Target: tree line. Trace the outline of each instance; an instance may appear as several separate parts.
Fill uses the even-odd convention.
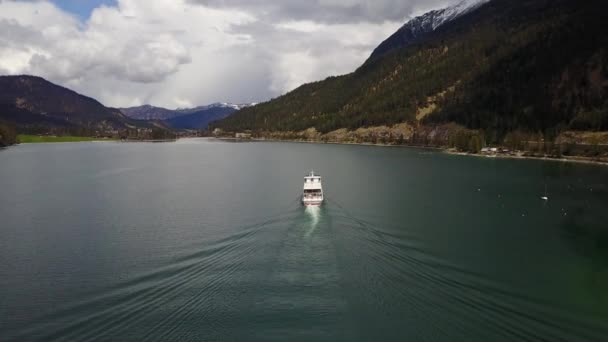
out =
[[[4,147],[18,143],[18,139],[16,127],[13,123],[2,121],[0,121],[0,147]]]

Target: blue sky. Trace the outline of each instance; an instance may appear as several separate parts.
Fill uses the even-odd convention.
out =
[[[93,10],[103,4],[110,6],[116,5],[116,0],[52,0],[51,2],[55,3],[59,7],[66,11],[75,14],[84,20],[88,18]]]

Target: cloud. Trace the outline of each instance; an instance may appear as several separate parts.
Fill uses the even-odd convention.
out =
[[[273,25],[262,22],[255,22],[233,28],[234,32],[249,32],[253,37],[254,43],[258,50],[258,60],[264,61],[268,73],[271,77],[269,88],[273,94],[280,94],[293,89],[305,82],[315,81],[329,76],[343,74],[351,72],[365,60],[378,43],[395,31],[399,25],[389,22],[378,24],[339,24],[331,25],[305,21],[288,21]]]
[[[35,74],[95,98],[110,106],[127,106],[148,103],[169,107],[179,107],[187,104],[200,105],[217,101],[236,102],[259,102],[278,96],[304,83],[352,71],[360,65],[378,44],[403,24],[403,18],[430,2],[410,1],[315,0],[311,3],[298,1],[226,0],[119,0],[116,7],[102,5],[94,10],[86,21],[63,11],[49,1],[0,1],[0,74]]]
[[[291,20],[308,20],[325,23],[347,23],[370,22],[381,23],[387,21],[400,21],[418,12],[445,5],[450,1],[443,0],[340,0],[312,0],[306,1],[294,0],[271,1],[267,0],[188,0],[189,2],[210,7],[240,9],[244,9],[257,15],[268,19]]]

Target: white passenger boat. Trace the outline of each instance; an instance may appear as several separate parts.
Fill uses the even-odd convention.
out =
[[[304,205],[309,206],[320,206],[324,199],[322,185],[322,179],[320,175],[315,175],[314,171],[312,171],[305,178],[302,201]]]

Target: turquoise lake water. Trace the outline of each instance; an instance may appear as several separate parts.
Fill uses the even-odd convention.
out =
[[[174,143],[77,143],[20,145],[0,151],[0,340],[5,341],[405,341],[608,341],[608,167],[557,162],[463,157],[417,149],[259,142],[239,143],[192,138]],[[312,168],[323,176],[326,201],[320,209],[306,209],[299,203],[304,175]],[[546,186],[549,202],[542,201]]]

